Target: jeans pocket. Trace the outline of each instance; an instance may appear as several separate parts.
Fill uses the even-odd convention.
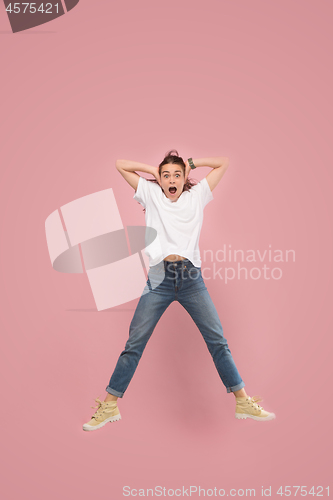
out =
[[[165,273],[164,264],[164,260],[156,265],[149,268],[148,275],[162,275]]]
[[[194,280],[196,281],[201,278],[201,267],[197,267],[192,264],[191,265],[188,269],[188,276],[190,280]]]
[[[152,289],[153,289],[160,285],[163,281],[165,277],[164,261],[163,261],[158,264],[149,268],[148,274],[148,278],[147,282],[149,281],[150,284]]]

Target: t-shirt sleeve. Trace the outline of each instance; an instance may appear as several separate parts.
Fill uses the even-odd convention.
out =
[[[149,184],[148,186],[149,182],[144,178],[140,176],[139,179],[137,189],[133,197],[136,201],[137,201],[145,208],[146,208],[146,204],[150,197]]]
[[[205,176],[196,186],[200,197],[201,197],[202,203],[203,208],[211,201],[214,199],[212,192],[210,188],[207,180]]]

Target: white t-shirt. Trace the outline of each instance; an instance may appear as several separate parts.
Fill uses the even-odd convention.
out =
[[[153,228],[157,231],[157,236],[152,243],[147,246],[147,229],[146,232],[146,245],[145,252],[149,259],[149,263],[150,267],[155,266],[167,256],[173,254],[182,256],[190,260],[195,267],[201,267],[201,262],[199,246],[199,240],[203,219],[203,209],[210,201],[214,199],[208,183],[205,177],[188,191],[184,191],[176,201],[172,201],[166,197],[159,184],[151,182],[140,176],[138,183],[137,189],[133,197],[136,200],[146,209],[145,214],[146,226]]]

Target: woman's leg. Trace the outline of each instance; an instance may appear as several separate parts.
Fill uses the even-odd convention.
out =
[[[234,394],[236,398],[243,397],[248,397],[245,391],[245,389],[240,389],[242,390],[234,391],[233,390],[233,394]]]
[[[179,278],[180,288],[179,296],[177,299],[189,313],[201,332],[214,361],[216,367],[222,381],[226,387],[228,392],[233,392],[236,399],[236,407],[235,416],[239,419],[243,419],[250,418],[259,421],[273,420],[276,414],[265,411],[258,403],[262,399],[259,397],[248,397],[244,389],[245,384],[241,378],[234,362],[226,340],[223,335],[223,330],[215,307],[210,297],[202,277],[200,268],[195,268],[191,263],[186,266],[184,274],[184,279]]]
[[[146,345],[157,323],[166,309],[175,298],[170,294],[157,288],[146,293],[144,292],[139,301],[129,328],[129,337],[126,343],[125,348],[120,355],[114,371],[106,388],[108,394],[105,401],[112,400],[107,397],[112,394],[114,400],[123,395],[129,384],[133,376]]]
[[[234,392],[236,397],[246,394],[243,388],[245,385],[238,371],[225,338],[220,320],[214,304],[207,289],[202,289],[196,293],[189,295],[184,295],[178,299],[181,304],[189,313],[202,334],[220,377],[228,392]]]

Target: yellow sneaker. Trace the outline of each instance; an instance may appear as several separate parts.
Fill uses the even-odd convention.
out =
[[[236,410],[235,417],[238,419],[242,419],[251,418],[258,421],[264,421],[271,420],[276,418],[275,414],[266,411],[256,403],[263,400],[259,397],[247,397],[236,397]]]
[[[97,410],[91,418],[91,420],[83,425],[83,431],[91,431],[99,429],[107,423],[117,421],[121,419],[121,415],[117,406],[117,401],[110,401],[106,402],[101,400],[97,398],[94,400],[98,403],[98,407],[91,407],[93,408],[97,408]]]

